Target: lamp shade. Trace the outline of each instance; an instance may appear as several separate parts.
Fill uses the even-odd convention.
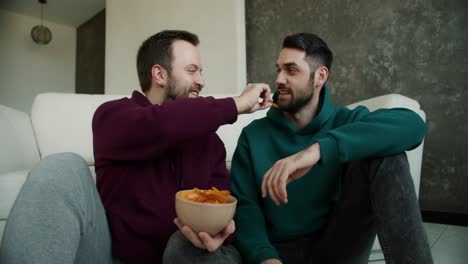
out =
[[[45,45],[49,43],[50,42],[52,38],[52,34],[50,30],[46,27],[42,25],[38,25],[34,27],[33,27],[31,31],[31,36],[34,42],[41,45]]]

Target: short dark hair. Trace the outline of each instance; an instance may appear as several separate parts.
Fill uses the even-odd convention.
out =
[[[311,71],[314,71],[313,66],[314,63],[319,63],[319,64],[327,67],[330,72],[331,70],[333,55],[326,42],[316,35],[311,33],[299,33],[292,35],[288,36],[284,39],[282,47],[285,48],[292,48],[301,50],[305,51],[305,58],[311,68]]]
[[[142,43],[138,51],[137,58],[137,70],[140,86],[143,92],[150,90],[152,77],[151,72],[152,67],[156,64],[160,65],[170,73],[172,69],[171,65],[173,57],[172,48],[172,43],[177,40],[183,40],[188,42],[195,46],[199,44],[198,36],[187,31],[179,30],[164,30],[150,37]]]

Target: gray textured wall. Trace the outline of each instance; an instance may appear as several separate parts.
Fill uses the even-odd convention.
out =
[[[306,31],[318,34],[326,41],[334,52],[335,58],[329,83],[333,101],[338,104],[344,104],[388,93],[399,93],[418,100],[427,115],[429,129],[425,143],[420,194],[420,203],[423,210],[427,210],[468,213],[468,153],[467,149],[468,133],[468,97],[465,91],[468,86],[468,1],[464,0],[436,1],[438,0],[372,1],[330,0],[326,1],[296,0],[281,1],[263,0],[246,0],[247,38],[247,60],[248,82],[264,81],[274,85],[276,59],[280,49],[282,39],[288,34]]]
[[[102,10],[101,12],[77,28],[77,40],[76,63],[76,93],[93,94],[104,94],[104,86],[105,54],[105,10]]]

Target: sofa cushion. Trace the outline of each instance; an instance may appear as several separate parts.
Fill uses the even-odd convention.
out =
[[[91,123],[94,113],[98,106],[107,101],[126,97],[122,95],[93,95],[77,94],[55,93],[44,93],[37,96],[34,101],[32,108],[31,118],[37,141],[37,144],[42,158],[51,154],[62,152],[73,152],[78,154],[84,158],[89,165],[93,165],[94,161],[92,141],[92,130]]]
[[[237,121],[233,124],[225,125],[220,127],[217,131],[217,133],[223,142],[225,146],[226,150],[226,163],[229,171],[230,171],[232,159],[237,143],[238,139],[243,128],[253,121],[253,120],[265,117],[268,110],[269,109],[265,109],[251,114],[245,114],[239,115]]]
[[[30,118],[27,114],[5,106],[1,105],[0,106],[0,174],[5,172],[31,168],[39,159],[39,155],[35,140]]]

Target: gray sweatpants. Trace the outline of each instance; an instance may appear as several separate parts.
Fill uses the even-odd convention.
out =
[[[0,250],[0,264],[27,264],[36,263],[40,264],[89,263],[113,263],[111,251],[111,239],[104,209],[98,194],[89,169],[86,163],[80,156],[70,153],[63,153],[49,156],[45,158],[35,167],[31,171],[17,198],[7,221]]]

